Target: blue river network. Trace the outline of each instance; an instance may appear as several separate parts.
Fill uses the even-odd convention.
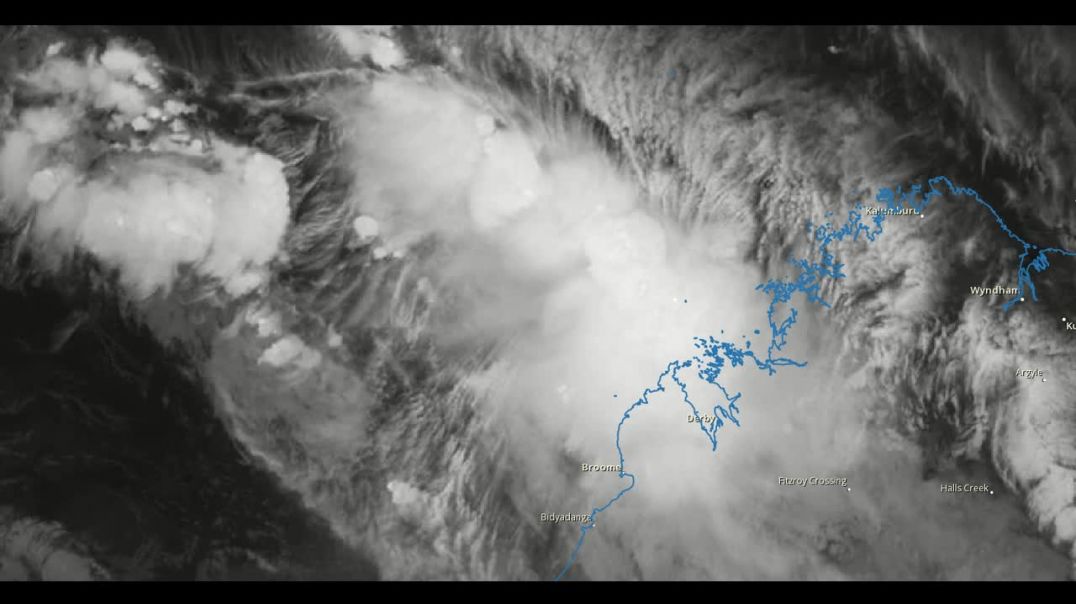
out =
[[[576,562],[589,531],[595,527],[598,516],[608,510],[636,486],[636,477],[630,473],[621,445],[622,432],[635,410],[650,403],[650,396],[675,387],[695,419],[695,424],[710,443],[712,452],[717,450],[717,431],[728,423],[740,427],[738,403],[742,393],[731,394],[719,380],[727,362],[731,367],[752,366],[772,377],[780,366],[805,367],[808,363],[781,356],[790,332],[798,317],[797,309],[791,306],[792,296],[801,292],[808,302],[828,309],[831,305],[820,296],[820,290],[825,279],[837,281],[847,277],[829,246],[847,240],[873,242],[882,235],[887,214],[879,212],[865,220],[862,203],[857,203],[839,227],[829,220],[819,226],[807,221],[806,229],[812,246],[818,249],[819,260],[793,259],[789,261],[797,271],[793,280],[771,279],[755,288],[769,297],[767,316],[770,339],[764,357],[753,351],[749,340],[742,346],[710,336],[694,338],[695,355],[690,358],[668,362],[650,387],[625,410],[616,428],[615,443],[620,468],[619,477],[627,480],[627,485],[608,501],[591,511],[589,521],[581,526],[579,537],[567,561],[554,580],[562,579]],[[938,176],[928,180],[926,191],[917,183],[905,191],[900,187],[881,189],[875,198],[895,213],[906,207],[921,215],[930,204],[947,193],[954,198],[968,198],[986,209],[1005,235],[1022,247],[1017,270],[1019,291],[1001,306],[1005,313],[1029,294],[1033,302],[1039,300],[1032,276],[1050,268],[1049,255],[1076,256],[1076,252],[1054,247],[1042,248],[1025,240],[1012,231],[995,209],[973,189],[956,185],[948,177]],[[710,423],[704,423],[681,375],[694,368],[699,378],[717,388],[721,396],[713,407]],[[789,309],[782,319],[779,309],[786,305]]]

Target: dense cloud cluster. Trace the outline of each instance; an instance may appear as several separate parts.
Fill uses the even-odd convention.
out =
[[[20,77],[25,96],[35,100],[18,109],[0,151],[0,178],[8,215],[33,211],[36,238],[51,243],[50,252],[66,255],[79,248],[120,271],[122,280],[139,299],[170,287],[180,266],[193,266],[201,274],[215,278],[232,295],[244,294],[265,281],[264,267],[277,251],[288,220],[288,189],[279,159],[235,145],[208,133],[191,133],[185,119],[194,109],[163,92],[151,60],[115,42],[99,55],[91,51],[83,58],[64,56],[61,42],[34,70]]]
[[[832,30],[764,29],[716,30],[525,28],[462,30],[450,27],[439,32],[446,56],[462,56],[463,64],[495,78],[526,68],[535,82],[552,82],[577,96],[585,110],[607,125],[654,207],[703,233],[717,224],[739,224],[750,231],[739,250],[778,275],[806,220],[848,207],[853,198],[870,202],[876,190],[942,173],[984,192],[1014,228],[1048,245],[1072,246],[1073,183],[1063,170],[1074,111],[1064,94],[1072,84],[1065,66],[1072,56],[1060,30],[911,28]],[[1044,302],[1003,316],[990,301],[967,297],[968,286],[1015,283],[1016,253],[982,209],[946,203],[919,223],[890,219],[886,236],[874,247],[844,250],[849,280],[829,293],[836,311],[824,319],[844,325],[838,357],[849,361],[839,370],[861,386],[860,394],[839,399],[897,423],[908,437],[923,444],[927,475],[943,469],[955,459],[990,459],[1010,487],[1027,497],[1031,516],[1059,547],[1070,549],[1076,536],[1073,476],[1068,463],[1074,429],[1070,408],[1072,377],[1063,369],[1074,348],[1061,331],[1062,302],[1074,283],[1071,267],[1060,266],[1038,284]],[[1011,377],[1023,367],[1052,367],[1049,382],[1032,384]],[[828,413],[818,413],[812,429],[833,431]]]
[[[161,300],[138,307],[157,336],[198,331],[192,359],[229,434],[253,460],[389,578],[553,578],[576,541],[578,526],[540,522],[541,514],[585,514],[624,487],[614,472],[579,472],[580,464],[617,464],[613,435],[621,415],[671,360],[691,357],[693,336],[751,339],[767,322],[758,283],[790,274],[789,256],[811,256],[803,227],[886,188],[942,174],[979,190],[1028,240],[1073,248],[1073,179],[1064,171],[1075,145],[1067,36],[1057,30],[906,28],[405,28],[336,26],[318,30],[322,45],[288,59],[309,71],[272,67],[241,81],[211,80],[210,92],[198,100],[169,93],[160,59],[115,40],[86,54],[57,44],[21,73],[0,153],[5,220],[29,223],[38,260],[58,272],[79,253],[118,271],[127,296],[144,302],[189,270],[219,290],[218,302]],[[1018,255],[981,208],[946,200],[924,216],[891,216],[880,241],[835,249],[849,278],[823,286],[828,312],[794,301],[801,312],[787,353],[809,365],[768,376],[728,370],[726,387],[742,393],[743,427],[722,429],[716,454],[694,429],[676,392],[659,393],[624,432],[623,451],[639,485],[591,532],[571,578],[788,578],[1059,577],[1072,562],[1019,528],[1025,513],[1057,548],[1076,557],[1071,357],[1075,349],[1058,320],[1076,275],[1063,261],[1036,279],[1042,301],[1002,315],[993,296],[968,296],[969,287],[1013,286]],[[216,75],[188,32],[160,43],[173,59]],[[950,480],[992,482],[997,497],[940,497],[936,484]],[[781,488],[778,476],[846,476],[841,489]],[[259,66],[263,58],[245,47],[217,64]],[[1018,370],[1042,367],[1048,382],[1012,378]],[[10,535],[25,535],[35,521],[9,521]],[[720,394],[692,381],[692,393],[708,402]]]

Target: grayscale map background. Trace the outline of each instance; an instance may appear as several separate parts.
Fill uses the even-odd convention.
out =
[[[623,410],[697,334],[741,334],[766,324],[756,284],[787,273],[789,256],[809,254],[803,225],[888,188],[942,175],[980,192],[1018,233],[1043,244],[1076,249],[1076,31],[1049,27],[3,27],[0,32],[0,573],[3,579],[554,579],[579,538],[579,523],[542,523],[541,513],[586,513],[619,489],[616,473],[581,473],[580,464],[615,464],[614,431]],[[979,206],[941,201],[923,218],[892,217],[878,243],[835,248],[849,278],[822,288],[831,310],[802,305],[788,353],[809,367],[731,380],[743,394],[741,428],[721,431],[717,453],[686,424],[682,410],[656,404],[627,433],[638,485],[592,529],[566,579],[1071,579],[1076,557],[1076,341],[1060,318],[1076,315],[1076,259],[1062,259],[1035,280],[1040,300],[1002,314],[998,297],[969,295],[969,287],[1015,287],[1018,251]],[[850,490],[780,486],[778,476],[847,476]],[[995,494],[942,494],[941,483],[989,483]],[[1046,382],[1015,377],[1020,369],[1044,369]]]

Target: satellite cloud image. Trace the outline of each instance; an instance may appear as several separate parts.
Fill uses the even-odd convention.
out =
[[[1072,581],[1076,576],[1076,28],[1063,26],[415,26],[35,26],[0,26],[0,579],[7,581]]]

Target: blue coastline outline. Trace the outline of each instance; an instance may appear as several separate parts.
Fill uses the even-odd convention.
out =
[[[731,394],[718,380],[727,360],[734,367],[745,365],[748,360],[759,370],[773,376],[781,366],[804,367],[808,364],[779,355],[786,345],[788,334],[799,316],[796,308],[790,305],[786,316],[778,318],[778,307],[790,303],[795,294],[802,293],[809,302],[828,309],[831,305],[819,295],[824,279],[839,280],[845,278],[844,267],[829,249],[830,244],[848,240],[873,242],[882,234],[886,213],[877,213],[864,222],[863,204],[858,201],[842,225],[836,226],[830,221],[817,225],[807,221],[806,229],[812,244],[817,246],[820,258],[818,262],[802,259],[789,259],[790,263],[799,270],[794,280],[771,279],[755,288],[770,296],[767,314],[770,338],[765,357],[761,358],[753,351],[749,339],[743,347],[710,336],[693,338],[698,353],[689,359],[669,361],[656,380],[623,414],[616,428],[615,442],[620,470],[618,476],[629,480],[628,484],[605,504],[592,509],[589,522],[582,525],[579,537],[567,561],[554,580],[559,582],[574,565],[589,531],[594,528],[598,515],[604,512],[635,487],[636,477],[625,470],[627,466],[621,443],[622,432],[633,411],[650,403],[649,396],[666,391],[669,382],[675,385],[715,453],[717,448],[717,431],[728,422],[740,427],[738,402],[742,393]],[[943,175],[927,180],[928,189],[925,193],[921,185],[914,184],[905,192],[901,187],[881,189],[875,198],[895,213],[906,207],[920,214],[937,198],[947,194],[940,184],[953,196],[970,198],[989,212],[1004,234],[1022,247],[1018,268],[1018,293],[1001,306],[1004,313],[1024,299],[1026,289],[1034,302],[1039,300],[1031,273],[1042,273],[1050,267],[1049,255],[1076,256],[1076,252],[1056,247],[1041,248],[1021,238],[1006,224],[997,211],[972,188],[958,186]],[[715,403],[710,424],[705,425],[679,372],[696,368],[699,378],[719,389],[725,404]]]

